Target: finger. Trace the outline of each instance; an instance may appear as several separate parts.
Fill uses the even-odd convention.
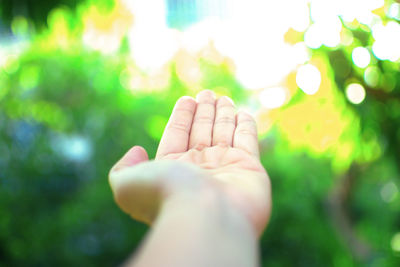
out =
[[[187,151],[189,138],[190,133],[194,114],[196,109],[196,102],[193,98],[185,96],[180,98],[177,102],[162,136],[157,153],[156,158],[159,158],[171,153],[178,153]]]
[[[257,128],[256,123],[253,117],[248,113],[240,110],[236,116],[237,123],[234,135],[233,146],[237,148],[241,149],[255,156],[259,157],[258,137],[257,132]]]
[[[217,100],[216,109],[216,114],[213,131],[213,136],[212,145],[224,144],[229,146],[233,146],[233,136],[235,129],[236,125],[235,112],[235,107],[232,100],[228,97],[224,96]]]
[[[190,133],[189,149],[197,147],[205,147],[211,145],[212,135],[212,130],[214,122],[215,112],[215,95],[212,91],[208,90],[204,90],[197,95],[196,99],[198,103],[197,106],[196,113],[194,117],[191,134]]]
[[[148,161],[148,155],[146,151],[143,147],[138,146],[134,146],[113,166],[110,172],[115,172],[119,170],[123,169],[127,167],[133,166],[142,162],[147,161]]]

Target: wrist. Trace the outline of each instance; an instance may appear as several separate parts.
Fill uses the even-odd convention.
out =
[[[247,231],[256,239],[258,235],[258,232],[251,221],[242,210],[241,210],[234,205],[225,196],[222,191],[211,186],[209,187],[203,187],[194,192],[180,192],[170,195],[163,200],[155,223],[161,219],[177,217],[184,220],[198,217],[199,221],[203,219],[212,223],[218,224],[223,228],[238,231]]]
[[[170,195],[162,201],[159,213],[153,224],[152,229],[144,245],[145,249],[138,261],[137,266],[258,266],[258,249],[257,236],[249,220],[241,213],[228,203],[221,193],[213,188],[206,190],[201,190],[194,192],[183,191]],[[165,251],[154,258],[154,253],[146,253],[146,251]]]

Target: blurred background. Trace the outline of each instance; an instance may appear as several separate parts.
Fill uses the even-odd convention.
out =
[[[236,0],[53,0],[0,0],[0,266],[118,266],[137,247],[147,230],[146,226],[132,220],[114,204],[107,178],[108,169],[134,144],[143,145],[153,157],[175,100],[182,95],[193,95],[205,88],[232,97],[239,107],[247,109],[257,117],[263,163],[272,179],[274,208],[270,223],[261,240],[262,266],[400,266],[400,73],[400,0],[282,0],[278,1]]]

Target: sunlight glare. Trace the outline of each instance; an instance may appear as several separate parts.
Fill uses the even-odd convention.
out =
[[[128,34],[129,42],[135,63],[144,71],[153,72],[158,70],[169,61],[170,61],[179,48],[178,34],[175,30],[167,28],[165,18],[166,10],[165,1],[161,0],[150,0],[146,1],[134,0],[133,1],[123,0],[129,8],[135,15],[134,25]]]
[[[336,0],[335,5],[338,15],[346,22],[351,22],[355,20],[355,19],[359,22],[366,25],[370,26],[378,18],[371,12],[383,6],[384,4],[384,0]]]
[[[207,19],[196,24],[186,29],[182,37],[182,46],[189,51],[195,53],[199,51],[210,43],[213,37],[217,35],[216,33],[219,27],[219,21],[212,19]]]
[[[308,27],[310,23],[308,1],[306,0],[294,0],[296,1],[291,1],[291,5],[286,7],[285,9],[286,15],[289,20],[289,23],[290,27],[299,32],[305,32]]]
[[[158,70],[169,61],[170,61],[179,48],[178,40],[174,31],[170,29],[161,27],[147,28],[135,27],[132,31],[129,39],[132,50],[132,55],[137,65],[143,70],[150,72]]]
[[[312,25],[310,26],[304,36],[304,40],[308,47],[315,49],[319,48],[322,44],[328,47],[335,47],[339,45],[341,41],[341,35],[342,25],[340,19],[337,17],[330,17],[332,18],[317,21]]]

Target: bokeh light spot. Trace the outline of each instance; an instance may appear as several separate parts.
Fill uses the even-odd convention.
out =
[[[388,16],[397,20],[400,20],[400,3],[393,3],[389,8],[388,12]]]
[[[268,88],[263,90],[260,94],[260,101],[263,106],[270,109],[281,107],[285,102],[286,100],[286,95],[287,89],[286,89],[282,87],[275,87],[271,88]]]
[[[398,195],[398,189],[395,183],[393,182],[388,182],[382,187],[380,193],[383,200],[384,201],[388,203],[393,202],[396,198]]]
[[[389,73],[385,73],[383,76],[383,79],[381,81],[382,85],[382,89],[387,92],[392,92],[396,87],[397,82],[395,76],[393,74]]]
[[[28,20],[24,17],[20,16],[16,16],[12,21],[11,25],[11,29],[14,35],[21,36],[26,36],[28,33],[29,29],[29,25]]]
[[[308,47],[313,49],[317,49],[322,46],[322,41],[320,37],[321,35],[321,30],[319,26],[320,25],[314,24],[312,25],[311,25],[305,33],[304,36],[304,41]]]
[[[307,64],[300,67],[297,72],[296,78],[296,82],[300,89],[304,91],[307,94],[312,95],[316,93],[319,89],[321,82],[321,74],[317,67],[314,67],[316,66],[309,64]]]
[[[393,237],[391,241],[391,246],[392,250],[396,252],[400,252],[400,233],[396,233]]]
[[[380,79],[380,71],[378,67],[374,66],[371,66],[367,68],[364,73],[364,79],[367,85],[371,87],[377,87],[379,83]]]
[[[61,135],[63,136],[56,136],[52,141],[52,149],[57,153],[61,155],[65,158],[72,161],[79,162],[83,162],[87,161],[91,158],[92,154],[92,145],[89,138],[82,136],[77,135],[69,136]]]
[[[29,66],[25,66],[20,76],[20,84],[23,89],[31,89],[37,86],[39,81],[39,68],[36,66],[33,65]]]
[[[385,25],[381,24],[377,24],[372,27],[372,34],[375,40],[375,41],[372,47],[372,51],[377,58],[383,60],[389,60],[393,62],[397,61],[400,57],[400,24],[394,21],[390,21]]]
[[[145,126],[148,133],[152,138],[156,140],[160,140],[164,129],[168,121],[168,119],[162,116],[157,115],[153,115],[155,116],[150,117],[148,121],[146,122],[146,126]]]
[[[350,46],[353,42],[354,40],[353,33],[349,30],[345,28],[343,28],[340,34],[341,36],[341,44],[345,46]]]
[[[368,49],[367,49],[363,47],[355,47],[357,48],[353,49],[352,55],[352,59],[355,65],[361,68],[364,68],[368,66],[370,62],[371,58]]]
[[[11,55],[5,56],[5,62],[3,67],[5,71],[9,74],[13,74],[14,73],[18,70],[20,65],[19,64],[18,56],[13,54],[9,54]]]
[[[365,98],[366,94],[365,90],[363,86],[357,83],[351,83],[353,84],[349,84],[346,89],[346,95],[349,101],[354,104],[360,104]]]
[[[338,16],[337,16],[335,8],[333,8],[332,4],[325,1],[312,1],[311,6],[311,17],[314,22],[311,26],[306,33],[304,38],[306,43],[311,45],[310,48],[318,48],[320,45],[320,43],[328,47],[335,47],[341,43],[341,37],[342,23]]]

